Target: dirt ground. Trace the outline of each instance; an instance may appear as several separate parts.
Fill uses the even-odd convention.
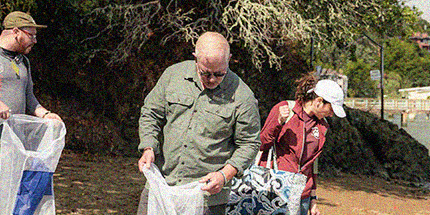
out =
[[[62,155],[54,177],[54,186],[57,214],[135,214],[139,203],[140,194],[144,184],[143,174],[139,173],[137,166],[137,158],[114,156],[97,156],[85,154],[79,154],[65,150]],[[388,182],[383,180],[361,176],[345,175],[340,177],[330,178],[321,178],[318,187],[318,206],[322,214],[329,215],[333,214],[362,215],[384,215],[388,214],[399,215],[407,215],[430,214],[430,193],[417,188],[408,187],[394,182]]]

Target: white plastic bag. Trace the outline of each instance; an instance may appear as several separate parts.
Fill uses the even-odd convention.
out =
[[[152,164],[150,169],[144,168],[143,172],[150,186],[148,197],[148,209],[147,214],[154,215],[200,215],[204,213],[204,192],[200,189],[204,184],[197,181],[179,186],[169,186],[164,179],[156,165]]]
[[[20,214],[33,214],[48,215],[55,214],[55,206],[53,188],[53,174],[56,168],[63,148],[65,144],[65,137],[66,131],[64,123],[57,120],[44,119],[27,115],[19,114],[11,116],[8,120],[4,121],[0,143],[0,215]]]

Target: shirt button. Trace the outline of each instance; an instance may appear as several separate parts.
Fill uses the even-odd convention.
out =
[[[198,111],[196,110],[192,111],[195,113]]]
[[[183,165],[186,163],[183,161],[180,163]]]

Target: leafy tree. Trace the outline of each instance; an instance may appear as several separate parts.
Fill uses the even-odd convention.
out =
[[[324,0],[305,1],[267,0],[259,0],[223,1],[219,0],[201,1],[196,1],[190,4],[180,4],[184,1],[176,0],[165,0],[136,4],[117,4],[97,9],[93,12],[98,15],[105,15],[110,20],[105,30],[111,30],[113,26],[119,27],[123,33],[119,44],[112,52],[111,62],[119,62],[129,55],[132,48],[140,48],[149,39],[148,35],[160,32],[164,33],[163,42],[175,40],[194,41],[203,31],[214,30],[225,33],[230,41],[238,43],[246,48],[256,68],[261,69],[265,61],[269,62],[269,66],[275,66],[280,69],[282,60],[288,53],[279,52],[279,47],[285,46],[295,42],[308,44],[311,34],[319,44],[336,44],[340,47],[355,39],[363,31],[373,31],[381,33],[402,32],[405,25],[416,16],[415,11],[411,13],[404,13],[404,9],[398,0],[364,0],[348,1],[338,0],[334,1]]]
[[[390,98],[401,98],[401,95],[399,91],[397,90],[401,89],[401,87],[402,79],[400,75],[395,72],[391,72],[387,73],[384,74],[386,74],[384,77],[384,94],[388,96]]]
[[[345,73],[348,77],[348,97],[352,97],[375,98],[378,94],[377,85],[377,81],[371,81],[369,73],[372,68],[371,64],[365,63],[364,59],[359,59],[354,62],[352,61],[347,64],[347,68]]]
[[[36,0],[17,0],[13,1],[1,1],[0,4],[0,16],[1,20],[9,13],[13,11],[19,10],[25,12],[34,12],[37,8]]]
[[[396,37],[389,40],[384,45],[384,94],[393,97],[400,97],[398,90],[402,88],[428,86],[430,83],[430,75],[429,71],[430,53],[419,48],[415,42],[410,41],[408,37],[404,38],[396,38]],[[349,78],[348,91],[348,96],[353,97],[373,97],[379,95],[370,92],[377,92],[375,81],[373,84],[369,84],[369,71],[373,69],[379,69],[379,52],[371,51],[364,49],[360,51],[356,50],[354,55],[357,56],[363,55],[363,58],[357,58],[353,61],[348,61],[346,68],[346,73]],[[363,43],[357,47],[366,47]],[[372,53],[371,55],[365,56],[366,51],[367,54]],[[379,50],[378,46],[373,49]],[[371,44],[366,45],[370,46]]]
[[[398,74],[400,78],[399,88],[419,87],[426,86],[430,85],[430,75],[429,71],[430,61],[430,53],[419,48],[417,44],[409,40],[409,38],[400,39],[398,38],[394,38],[389,41],[385,53],[385,69],[387,74],[394,73]]]
[[[229,66],[250,85],[259,101],[263,121],[271,106],[280,100],[294,97],[294,79],[309,70],[309,43],[311,36],[315,39],[316,57],[323,67],[336,69],[345,67],[350,59],[363,59],[362,68],[368,78],[368,72],[378,61],[367,56],[378,56],[367,40],[366,46],[359,46],[363,41],[362,32],[374,33],[385,32],[390,28],[394,32],[404,32],[415,11],[410,9],[407,20],[399,3],[393,0],[314,0],[310,1],[262,0],[225,1],[219,0],[197,1],[173,0],[146,1],[136,0],[45,0],[21,2],[32,3],[32,8],[24,10],[24,5],[15,5],[16,9],[30,11],[37,21],[49,27],[39,32],[37,45],[30,55],[37,92],[49,92],[42,101],[50,101],[46,106],[66,110],[65,119],[69,126],[72,141],[76,146],[90,150],[92,145],[101,145],[111,150],[121,144],[108,135],[118,136],[132,143],[130,149],[137,141],[137,120],[144,97],[155,84],[162,71],[168,66],[181,60],[192,59],[193,43],[202,32],[209,30],[222,32],[231,41],[233,57]],[[393,25],[377,24],[386,19],[399,24]],[[367,92],[356,92],[364,96],[373,96]],[[350,87],[355,79],[350,77]]]

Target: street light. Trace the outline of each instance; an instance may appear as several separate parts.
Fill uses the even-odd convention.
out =
[[[384,49],[383,45],[376,42],[366,34],[364,34],[370,41],[380,47],[380,69],[381,75],[380,80],[381,98],[381,113],[380,113],[382,121],[384,118],[384,97],[383,84],[384,66],[384,55],[383,53]]]

